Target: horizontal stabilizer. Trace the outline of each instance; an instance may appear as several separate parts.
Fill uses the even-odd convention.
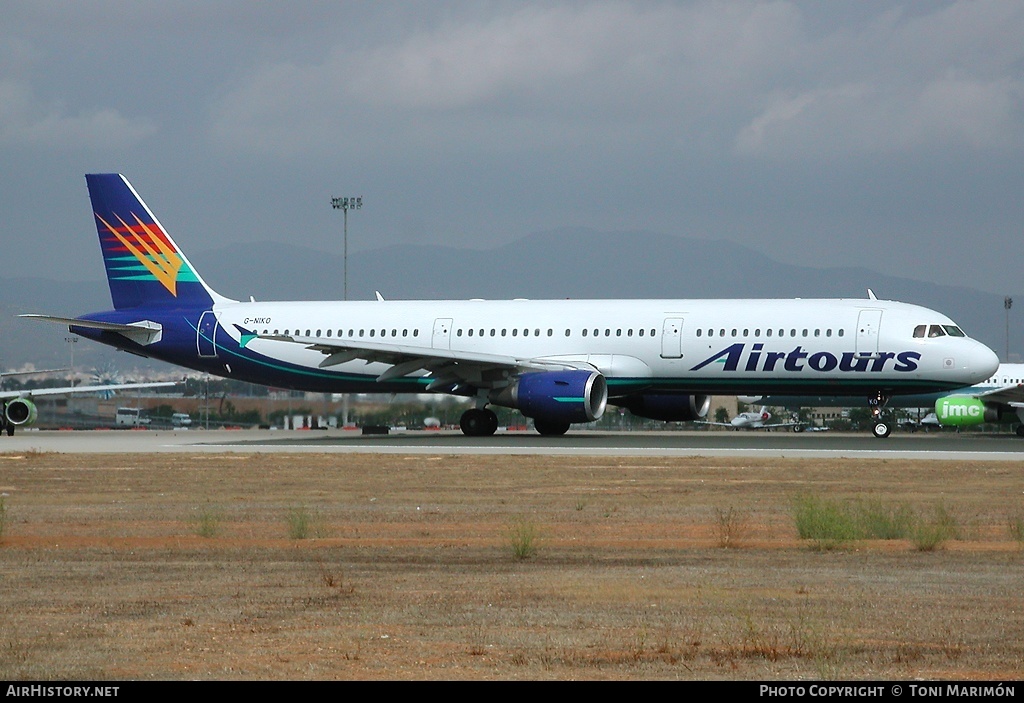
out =
[[[160,341],[162,334],[162,326],[158,323],[146,320],[128,324],[116,323],[34,314],[23,314],[19,317],[63,324],[67,324],[69,328],[76,327],[116,332],[141,345],[147,345]]]

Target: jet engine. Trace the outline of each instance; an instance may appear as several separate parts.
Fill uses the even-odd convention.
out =
[[[988,423],[1000,422],[1004,419],[996,407],[986,405],[981,399],[965,396],[947,396],[936,401],[935,406],[936,416],[942,426],[964,427]],[[1009,418],[1016,419],[1016,415],[1011,413]]]
[[[523,374],[510,386],[491,393],[488,399],[494,404],[517,409],[526,416],[538,420],[561,424],[580,423],[596,421],[603,415],[608,399],[607,382],[603,375],[595,371],[577,370],[534,372]]]
[[[629,396],[614,400],[615,404],[626,408],[634,415],[645,418],[668,422],[675,421],[686,422],[705,418],[711,405],[711,396],[705,395],[654,393]]]
[[[7,403],[4,409],[4,414],[8,423],[15,426],[30,425],[35,422],[38,414],[37,407],[32,401],[27,398],[15,398]]]

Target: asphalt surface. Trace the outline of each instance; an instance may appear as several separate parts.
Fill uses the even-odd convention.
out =
[[[895,433],[885,439],[874,438],[870,433],[730,431],[681,431],[635,432],[573,431],[562,437],[543,437],[531,431],[502,432],[487,438],[469,438],[456,431],[393,431],[388,434],[363,435],[359,430],[118,430],[96,431],[35,431],[31,429],[17,432],[14,437],[0,436],[0,453],[39,451],[68,453],[227,452],[337,452],[423,454],[494,454],[663,456],[858,457],[946,460],[1024,461],[1024,440],[1011,433],[998,434],[941,432]]]

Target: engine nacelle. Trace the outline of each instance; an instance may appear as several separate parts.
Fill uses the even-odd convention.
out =
[[[707,416],[711,402],[711,396],[705,395],[655,393],[632,396],[615,400],[616,404],[626,408],[634,415],[645,418],[668,422],[676,421],[685,422],[702,419]]]
[[[608,399],[607,382],[603,375],[594,371],[570,370],[566,371],[536,372],[523,374],[510,386],[491,393],[488,399],[494,404],[517,409],[527,417],[554,422],[580,423],[596,421],[604,414]]]
[[[1001,421],[1000,413],[996,408],[988,406],[980,399],[966,396],[949,396],[937,400],[935,405],[936,417],[941,425],[945,426],[964,427]]]
[[[33,424],[37,418],[38,413],[36,405],[32,401],[27,398],[15,398],[7,403],[4,409],[4,414],[8,423],[17,426]]]

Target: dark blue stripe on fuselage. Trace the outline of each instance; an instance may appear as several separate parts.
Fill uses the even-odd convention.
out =
[[[151,308],[91,314],[81,319],[130,324],[144,319],[160,323],[163,328],[162,340],[144,347],[117,333],[73,326],[73,331],[101,343],[198,371],[261,385],[313,392],[400,393],[420,393],[432,379],[408,377],[377,383],[375,374],[359,374],[306,367],[275,359],[242,347],[218,325],[213,349],[217,356],[200,357],[197,342],[197,328],[204,310]],[[609,393],[612,398],[649,391],[685,392],[724,395],[842,396],[862,400],[880,390],[895,395],[933,393],[938,389],[958,389],[963,386],[932,380],[913,379],[887,380],[880,385],[878,378],[850,376],[841,380],[809,377],[755,379],[752,387],[750,378],[608,378]]]

